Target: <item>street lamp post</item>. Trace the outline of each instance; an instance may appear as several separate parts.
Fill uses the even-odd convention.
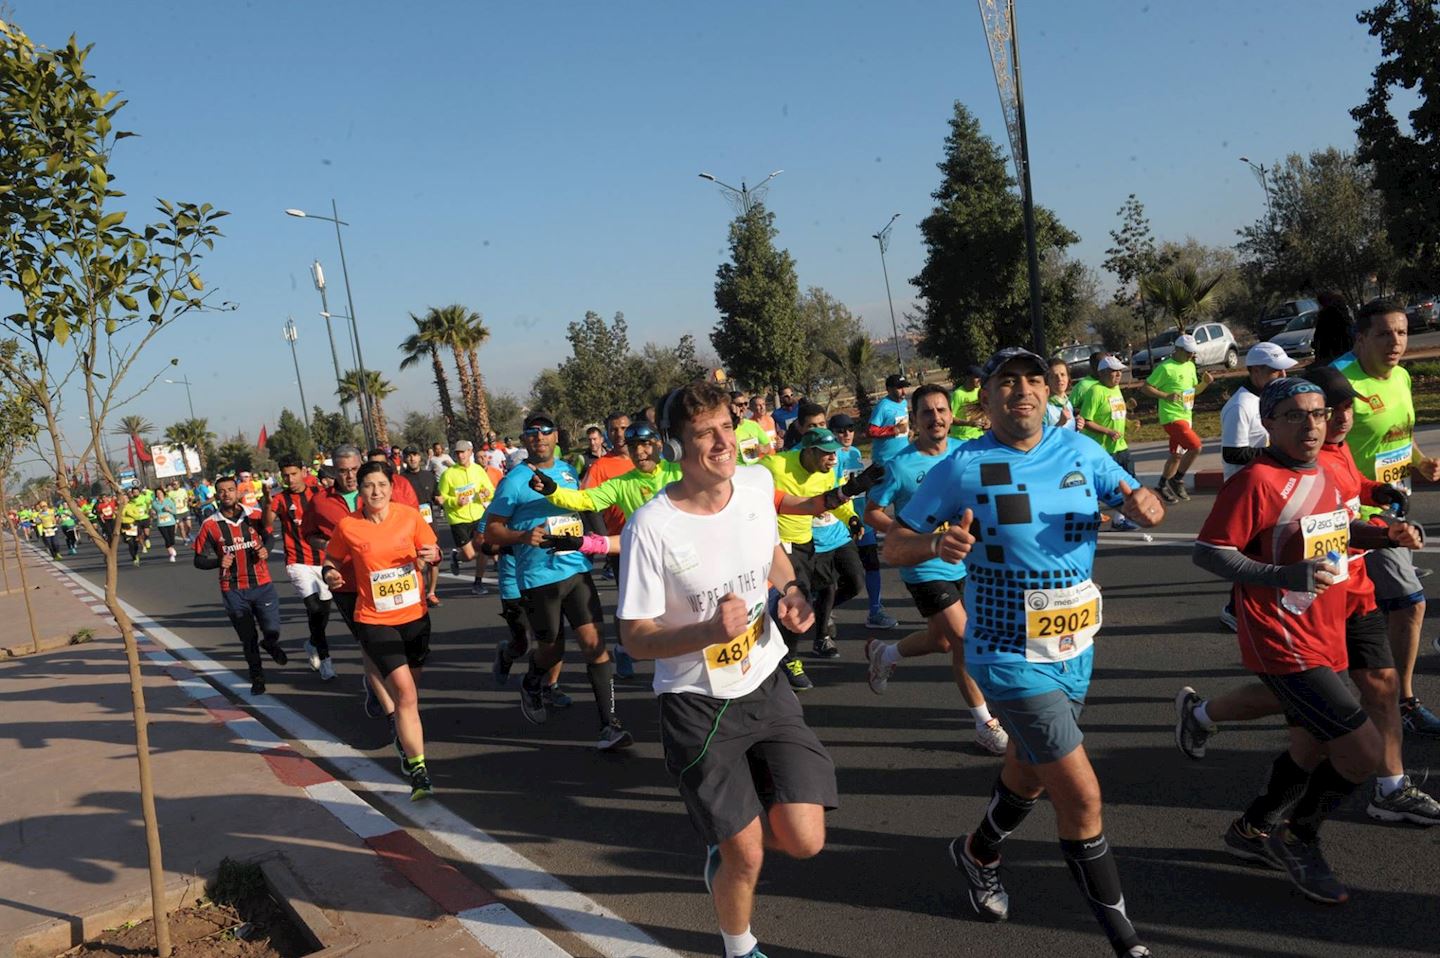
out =
[[[1272,199],[1267,168],[1262,164],[1256,164],[1247,156],[1242,155],[1238,159],[1247,165],[1259,181],[1264,193],[1267,211],[1267,219],[1273,219]]]
[[[285,213],[290,216],[328,221],[334,224],[342,267],[342,276],[345,287],[352,335],[357,361],[357,391],[367,446],[374,446],[375,440],[371,410],[371,399],[368,395],[366,370],[363,358],[363,351],[358,331],[346,256],[343,245],[343,237],[340,227],[351,225],[339,218],[337,202],[332,198],[332,217],[326,217],[293,208],[286,209]]]
[[[193,384],[186,377],[181,379],[165,379],[164,382],[168,384],[180,384],[185,386],[190,416],[192,420],[196,418],[193,406],[193,400],[191,394],[191,387]]]
[[[311,272],[314,285],[321,296],[322,304],[321,314],[325,321],[336,381],[337,391],[341,388],[342,376],[331,323],[332,315],[329,311],[325,277],[321,263],[317,260],[312,263]],[[342,399],[341,404],[342,416],[349,422],[348,402]],[[352,336],[351,341],[353,356],[354,348],[354,341]]]
[[[742,213],[748,213],[752,207],[763,195],[767,183],[785,171],[783,169],[774,171],[754,187],[748,187],[743,179],[739,189],[719,180],[709,172],[700,172],[698,176],[711,182],[718,186],[734,199],[739,201]]]
[[[898,332],[898,327],[894,310],[885,257],[888,247],[889,238],[895,221],[902,214],[898,212],[893,215],[884,228],[873,235],[879,245],[880,255],[890,315],[892,322],[892,330],[897,358],[897,370],[903,377],[904,373],[903,360]]]
[[[298,332],[293,319],[288,317],[282,329],[283,338],[289,343],[292,354],[292,360],[296,373],[304,421],[308,432],[310,428],[310,421],[308,415],[308,409],[303,388],[303,383],[298,364],[298,357],[296,349],[296,342],[298,338]]]

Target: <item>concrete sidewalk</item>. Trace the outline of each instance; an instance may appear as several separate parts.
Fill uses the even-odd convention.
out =
[[[219,696],[197,699],[196,681],[187,671],[147,661],[144,667],[153,769],[171,908],[203,895],[204,879],[226,856],[239,860],[265,859],[282,876],[286,894],[322,944],[358,956],[405,954],[491,956],[466,927],[495,900],[306,759],[278,742],[264,743],[264,728]],[[149,915],[148,884],[126,663],[119,637],[106,638],[98,616],[57,578],[40,570],[44,586],[59,587],[41,612],[46,622],[87,618],[100,637],[86,644],[0,661],[0,765],[6,769],[0,820],[0,957],[56,954],[109,925]],[[332,808],[346,805],[348,821]]]

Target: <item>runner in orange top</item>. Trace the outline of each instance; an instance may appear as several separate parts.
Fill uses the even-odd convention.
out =
[[[358,471],[359,509],[338,522],[324,558],[324,579],[332,590],[346,585],[341,568],[347,566],[357,592],[354,620],[355,636],[382,678],[394,705],[394,746],[412,786],[412,801],[429,796],[433,790],[424,759],[423,731],[418,710],[418,680],[429,651],[431,626],[423,588],[424,567],[441,559],[434,532],[415,508],[391,500],[397,479],[394,467],[387,461],[369,461]]]

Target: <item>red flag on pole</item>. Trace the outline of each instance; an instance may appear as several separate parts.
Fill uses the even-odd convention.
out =
[[[133,437],[136,457],[142,462],[149,462],[153,459],[150,454],[146,449],[142,441],[138,435]]]
[[[265,449],[267,442],[267,432],[266,428],[263,424],[260,428],[257,440],[257,449],[263,452]]]

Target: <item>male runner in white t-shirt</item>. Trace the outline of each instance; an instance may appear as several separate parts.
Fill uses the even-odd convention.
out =
[[[706,883],[712,894],[728,958],[764,958],[749,927],[768,831],[771,847],[799,859],[817,855],[825,841],[825,811],[838,805],[834,764],[804,720],[798,700],[778,666],[786,650],[771,616],[796,633],[806,631],[815,618],[777,536],[774,485],[768,470],[737,468],[738,449],[727,394],[714,384],[696,383],[673,392],[662,408],[660,430],[667,441],[667,457],[680,460],[684,475],[634,512],[623,531],[617,616],[623,643],[634,657],[656,659],[654,680],[667,768],[675,775],[692,823],[707,844]]]

